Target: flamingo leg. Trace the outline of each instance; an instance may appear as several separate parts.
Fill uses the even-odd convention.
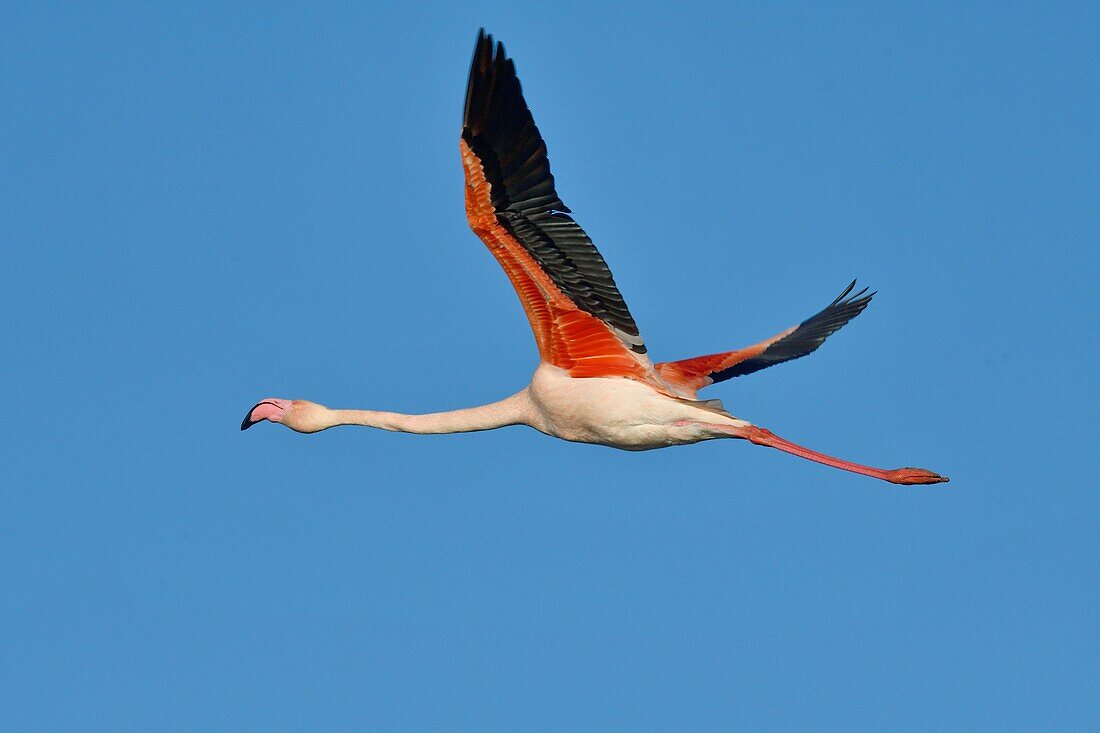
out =
[[[909,467],[894,469],[880,469],[844,460],[815,451],[782,438],[767,429],[752,425],[743,427],[706,423],[705,427],[730,436],[748,440],[754,444],[774,448],[802,458],[840,469],[903,485],[944,483],[950,480],[926,469]]]

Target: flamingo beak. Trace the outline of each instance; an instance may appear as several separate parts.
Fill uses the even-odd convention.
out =
[[[260,421],[267,420],[274,422],[280,422],[283,414],[287,408],[287,400],[268,399],[260,402],[248,411],[241,424],[242,432]]]

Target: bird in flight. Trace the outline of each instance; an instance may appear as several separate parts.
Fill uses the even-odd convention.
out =
[[[671,362],[654,363],[603,257],[558,195],[548,162],[546,146],[524,99],[514,66],[503,47],[482,30],[477,40],[467,84],[460,149],[465,178],[465,209],[470,226],[503,268],[518,295],[535,337],[541,361],[528,387],[498,402],[466,409],[418,415],[368,410],[332,409],[306,400],[263,399],[246,413],[241,430],[266,419],[306,434],[348,424],[419,434],[457,433],[523,425],[562,439],[630,450],[646,450],[722,438],[744,439],[826,465],[898,484],[934,484],[949,480],[924,468],[878,469],[825,455],[791,442],[726,411],[718,400],[698,400],[697,390],[809,354],[866,307],[875,293],[854,292],[854,282],[823,310],[798,325],[747,348]]]

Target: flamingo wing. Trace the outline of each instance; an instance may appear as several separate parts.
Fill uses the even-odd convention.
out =
[[[525,102],[512,60],[506,57],[504,48],[482,30],[478,36],[468,81],[460,146],[465,176],[466,213],[470,225],[504,269],[519,296],[534,333],[542,360],[566,370],[573,377],[620,376],[652,382],[656,380],[643,340],[604,259],[557,194],[547,158],[546,147]]]
[[[663,380],[693,394],[703,387],[735,377],[744,375],[809,354],[821,346],[827,338],[862,312],[876,293],[867,294],[866,288],[850,296],[855,284],[854,280],[830,305],[800,324],[757,344],[739,350],[702,356],[680,361],[656,364],[655,368]]]

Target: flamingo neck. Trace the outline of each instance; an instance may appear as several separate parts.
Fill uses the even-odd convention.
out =
[[[346,425],[367,426],[391,431],[422,434],[441,434],[480,431],[520,424],[529,424],[530,400],[525,389],[501,401],[481,406],[450,411],[416,415],[368,410],[343,409],[330,411],[327,427]]]

